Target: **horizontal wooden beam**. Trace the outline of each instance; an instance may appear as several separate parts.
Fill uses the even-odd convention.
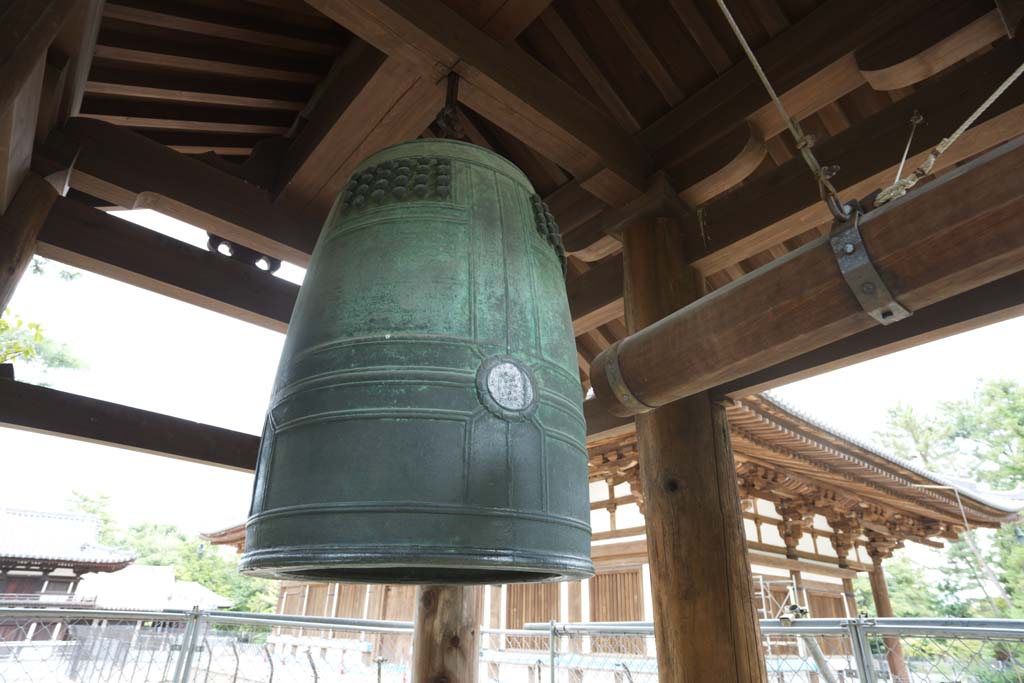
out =
[[[453,69],[461,75],[460,100],[478,113],[539,150],[574,174],[587,174],[601,162],[613,172],[614,182],[638,194],[644,190],[651,163],[630,137],[605,114],[524,51],[500,43],[443,4],[426,4],[409,0],[309,0],[313,6],[382,51],[416,66],[421,72],[436,79]]]
[[[130,130],[103,122],[75,117],[51,136],[44,148],[37,150],[39,172],[47,175],[53,170],[74,166],[70,181],[73,188],[127,209],[150,208],[268,255],[301,265],[307,264],[321,226],[311,222],[301,222],[272,202],[269,193],[238,177],[180,153]]]
[[[897,325],[875,327],[762,370],[723,384],[714,389],[715,394],[738,398],[765,391],[796,381],[841,368],[1015,317],[1024,315],[1024,273],[1016,273],[917,311],[913,316]]]
[[[840,173],[834,180],[845,198],[862,198],[893,180],[898,159],[889,153],[905,145],[913,111],[924,113],[927,123],[915,132],[908,168],[919,161],[978,105],[1024,58],[1024,47],[1009,43],[950,71],[947,75],[821,144],[815,151],[823,163],[840,166]],[[794,159],[777,169],[754,178],[725,197],[706,205],[704,227],[688,224],[683,228],[687,257],[707,276],[828,221],[829,215],[801,159]],[[1024,133],[1024,81],[1010,88],[990,109],[940,160],[936,170],[941,170]],[[611,284],[582,280],[576,289],[582,295],[583,283],[595,290],[588,298],[588,309],[617,310],[621,305],[621,277]],[[607,260],[621,262],[619,255]],[[590,230],[582,225],[574,230]]]
[[[720,289],[631,336],[602,353],[591,366],[591,378],[599,408],[624,416],[636,411],[620,402],[619,393],[611,388],[606,370],[613,358],[624,382],[643,405],[656,407],[730,381],[869,329],[876,324],[860,307],[840,273],[829,240],[822,237],[725,288]],[[859,221],[863,245],[894,295],[908,310],[919,310],[1024,269],[1024,192],[1015,172],[1024,162],[1023,136],[973,160],[911,194],[870,212]]]
[[[59,198],[50,212],[43,227],[36,250],[40,255],[141,288],[280,332],[286,331],[299,287],[252,266],[219,254],[195,247],[70,199]]]
[[[900,158],[897,152],[905,147],[912,115],[916,110],[925,116],[926,125],[917,127],[906,168],[913,168],[939,141],[953,130],[1024,60],[1024,47],[1008,43],[951,71],[940,79],[819,145],[814,151],[822,164],[840,167],[833,181],[845,199],[861,198],[892,181]],[[796,158],[754,179],[723,198],[705,206],[703,228],[691,224],[685,232],[686,256],[703,274],[714,273],[831,219],[801,158]],[[1024,133],[1024,82],[1019,82],[1010,88],[938,162],[937,171]]]
[[[166,102],[250,109],[301,111],[304,106],[303,101],[234,95],[199,91],[194,91],[98,81],[86,81],[84,88],[85,94],[104,97],[146,101]]]
[[[96,46],[94,56],[96,60],[105,63],[124,64],[147,68],[189,72],[205,76],[213,75],[233,78],[308,84],[313,84],[320,80],[320,75],[309,72],[300,72],[275,68],[177,55],[145,50],[125,48],[100,44]]]
[[[218,133],[263,135],[269,136],[282,135],[288,131],[288,127],[283,126],[248,123],[241,123],[163,118],[85,113],[79,117],[97,120],[127,128],[138,130],[157,130]]]
[[[622,296],[623,268],[622,258],[610,258],[596,265],[580,275],[567,280],[567,291],[575,336],[577,336],[623,316],[624,312]]]
[[[336,55],[340,50],[340,45],[286,35],[255,30],[236,25],[233,22],[197,19],[166,12],[155,11],[108,2],[104,9],[104,16],[119,21],[145,26],[170,30],[268,47],[322,55]]]
[[[14,292],[19,281],[30,261],[35,247],[38,235],[58,195],[52,186],[40,176],[29,173],[25,178],[7,211],[0,218],[0,315],[2,315]]]
[[[254,471],[260,437],[74,394],[12,380],[0,379],[0,425],[30,431],[243,471]]]

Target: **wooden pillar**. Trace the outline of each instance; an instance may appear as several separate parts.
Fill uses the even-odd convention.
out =
[[[575,581],[567,584],[568,592],[568,610],[567,621],[571,623],[578,623],[583,621],[583,581]],[[568,638],[568,652],[576,655],[582,654],[582,636],[576,635]],[[582,683],[584,674],[582,669],[574,668],[569,671],[569,683]]]
[[[429,585],[417,587],[412,660],[412,683],[477,683],[479,669],[480,629],[483,607],[483,594],[481,586],[445,586]]]
[[[883,618],[894,616],[884,572],[882,568],[882,556],[872,553],[873,569],[870,574],[870,583],[877,616]],[[887,658],[894,683],[910,683],[911,680],[904,656],[899,638],[890,636],[882,638],[887,648]]]
[[[849,578],[843,578],[842,582],[844,597],[849,617],[854,618],[858,616],[859,610],[856,601],[856,597],[854,589],[853,580]]]
[[[637,431],[654,605],[654,615],[660,682],[764,683],[766,677],[758,624],[755,616],[735,467],[729,441],[729,429],[723,406],[714,404],[706,391],[637,416]],[[677,224],[667,219],[653,219],[630,227],[624,235],[625,305],[627,327],[632,334],[698,298],[702,289],[699,276],[684,260]]]
[[[0,315],[7,306],[21,277],[28,265],[34,252],[37,237],[58,194],[50,184],[39,176],[30,173],[24,179],[6,212],[0,218]]]
[[[501,629],[502,607],[502,587],[498,585],[488,587],[490,598],[490,608],[488,618],[488,628]],[[488,664],[488,680],[499,680],[500,674],[500,666],[496,661]],[[496,635],[490,635],[489,648],[494,651],[498,651],[503,649],[501,639],[503,637]]]

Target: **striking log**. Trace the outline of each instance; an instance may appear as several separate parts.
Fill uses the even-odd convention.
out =
[[[653,605],[660,682],[719,681],[733,683],[766,682],[758,625],[753,609],[749,564],[744,543],[743,523],[725,410],[705,392],[637,417],[638,448],[646,513],[646,529],[653,593],[659,597]],[[624,236],[626,320],[629,330],[642,329],[698,297],[700,276],[684,262],[676,223],[666,219],[656,219],[629,227]]]
[[[660,406],[866,330],[876,323],[860,307],[840,273],[828,238],[821,238],[686,307],[605,350],[590,368],[597,406],[617,415],[635,414],[646,407]],[[1017,174],[1024,161],[1024,136],[982,156],[908,196],[873,211],[860,220],[864,246],[895,298],[912,312],[1024,269],[1024,197]],[[641,405],[627,406],[619,397],[623,383],[609,384],[608,367],[614,359],[625,385]]]
[[[43,227],[36,250],[39,255],[220,313],[281,332],[286,330],[299,287],[250,265],[182,242],[70,199],[58,198]]]
[[[12,297],[15,289],[34,252],[38,234],[58,195],[50,184],[35,174],[29,174],[25,178],[7,211],[0,218],[0,316]]]
[[[254,471],[260,437],[118,404],[11,380],[0,380],[0,425],[153,454],[245,471]]]
[[[483,588],[478,586],[447,586],[428,585],[417,587],[412,660],[412,683],[477,683],[479,668],[480,631],[483,607]]]

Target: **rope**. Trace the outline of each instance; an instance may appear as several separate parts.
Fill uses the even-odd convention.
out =
[[[813,138],[803,132],[798,122],[789,116],[784,106],[728,8],[723,0],[717,0],[718,5],[761,81],[770,96],[791,134],[802,157],[817,181],[822,198],[837,219],[845,221],[848,215],[838,194],[830,179],[838,169],[837,167],[822,167],[812,152]]]
[[[938,157],[944,153],[1024,72],[1023,62],[950,136],[943,139],[936,147],[932,149],[927,158],[907,178],[897,179],[894,183],[880,192],[874,202],[875,206],[879,206],[889,201],[903,196],[923,178],[930,173]]]

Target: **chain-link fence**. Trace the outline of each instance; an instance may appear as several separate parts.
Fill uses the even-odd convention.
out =
[[[20,608],[0,610],[0,683],[404,683],[411,682],[412,627],[410,623],[216,612],[155,612]],[[799,619],[790,622],[763,620],[760,629],[770,683],[1024,683],[1024,621],[944,619]],[[658,679],[657,654],[651,623],[579,624],[529,624],[523,630],[481,630],[480,680],[490,683],[653,683]]]

